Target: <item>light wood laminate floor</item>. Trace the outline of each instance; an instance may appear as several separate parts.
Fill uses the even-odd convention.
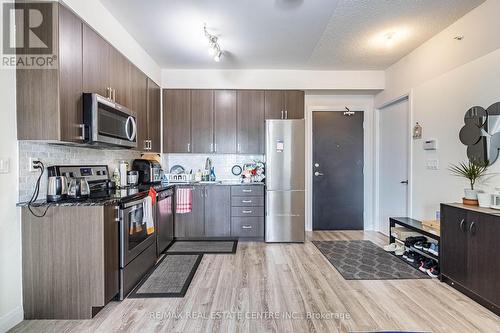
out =
[[[116,331],[139,332],[345,332],[351,331],[404,330],[439,332],[500,332],[500,318],[455,290],[435,279],[429,280],[345,281],[309,240],[338,240],[367,239],[383,246],[387,241],[386,237],[377,232],[342,231],[338,232],[309,232],[306,244],[271,244],[251,242],[239,242],[236,255],[205,255],[187,293],[184,298],[132,299],[110,303],[93,320],[81,321],[24,321],[14,328],[14,332],[112,332]]]

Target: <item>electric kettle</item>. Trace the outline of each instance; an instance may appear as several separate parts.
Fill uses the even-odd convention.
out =
[[[46,197],[47,202],[56,202],[65,199],[67,195],[68,189],[68,184],[66,176],[52,176],[48,178],[47,191],[47,199]]]
[[[81,199],[88,198],[90,194],[90,188],[88,183],[86,179],[84,178],[71,178],[69,185],[68,192],[68,197],[74,199]]]

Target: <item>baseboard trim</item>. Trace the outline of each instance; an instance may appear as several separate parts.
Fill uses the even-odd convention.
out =
[[[1,317],[0,318],[0,332],[6,332],[18,324],[23,320],[23,310],[21,306],[18,306],[6,314]]]

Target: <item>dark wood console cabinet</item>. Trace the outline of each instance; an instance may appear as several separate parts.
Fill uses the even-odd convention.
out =
[[[500,261],[497,256],[500,251],[500,211],[475,207],[469,207],[459,204],[441,204],[441,247],[440,251],[441,265],[441,280],[447,283],[500,316]]]

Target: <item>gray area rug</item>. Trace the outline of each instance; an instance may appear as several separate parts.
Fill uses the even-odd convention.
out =
[[[231,241],[204,241],[198,240],[196,241],[176,241],[167,249],[166,253],[170,254],[174,253],[183,254],[187,253],[198,254],[215,254],[232,253],[236,253],[237,245],[237,241],[229,240]]]
[[[362,240],[354,241],[311,241],[346,280],[380,280],[403,279],[431,279],[428,275],[411,266],[400,259],[386,252],[380,247],[370,241]]]
[[[184,254],[178,255],[166,254],[155,266],[150,272],[134,289],[127,298],[142,298],[165,297],[183,297],[186,293],[194,275],[202,259],[202,255],[198,254]]]

